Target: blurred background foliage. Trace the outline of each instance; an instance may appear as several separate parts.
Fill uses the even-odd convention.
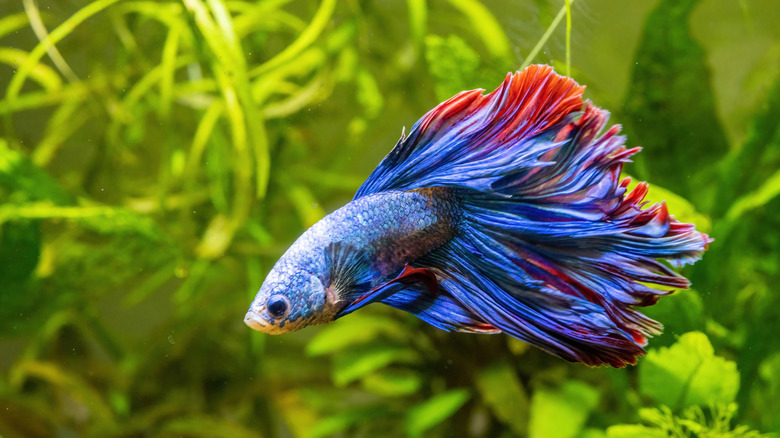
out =
[[[397,2],[362,0],[13,0],[0,6],[0,437],[96,436],[229,437],[422,436],[610,438],[647,437],[751,437],[780,432],[780,183],[780,5],[775,0],[625,2],[614,0],[573,0],[568,14],[563,0],[410,0]],[[548,63],[589,86],[586,95],[623,124],[631,144],[646,148],[626,172],[653,183],[650,199],[665,200],[680,219],[694,221],[717,239],[701,263],[685,270],[696,288],[667,297],[646,312],[667,325],[638,366],[617,370],[565,363],[505,336],[448,335],[396,310],[373,306],[329,325],[271,338],[243,326],[243,314],[271,265],[305,228],[347,201],[401,133],[436,103],[463,89],[496,87],[506,74],[532,62]]]

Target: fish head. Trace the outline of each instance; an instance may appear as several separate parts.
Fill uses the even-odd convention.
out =
[[[327,278],[293,266],[275,266],[259,290],[243,321],[251,328],[269,334],[279,334],[295,331],[309,325],[329,322],[334,319],[339,308],[336,296],[327,286]]]

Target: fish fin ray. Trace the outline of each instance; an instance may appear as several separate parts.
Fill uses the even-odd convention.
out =
[[[364,284],[360,287],[354,287],[346,294],[343,297],[349,304],[338,313],[337,317],[343,316],[365,306],[374,302],[380,301],[406,288],[423,287],[430,295],[436,296],[438,287],[438,281],[435,274],[431,271],[422,267],[413,267],[409,265],[405,265],[399,274],[391,280],[382,283],[371,287]],[[362,272],[367,272],[367,269],[360,267],[355,267]]]
[[[452,298],[447,291],[439,287],[437,275],[431,270],[425,267],[405,265],[400,274],[391,280],[380,284],[363,293],[352,298],[347,306],[337,314],[337,318],[344,316],[374,302],[380,302],[389,306],[412,313],[422,320],[433,326],[446,331],[452,331],[487,334],[500,332],[500,330],[477,318],[457,301]]]
[[[407,287],[382,299],[382,303],[413,314],[427,323],[442,330],[468,333],[491,334],[500,333],[500,330],[479,319],[450,295],[448,291],[440,287],[435,296],[422,284],[418,284],[417,287]]]
[[[485,187],[509,173],[532,169],[545,164],[539,160],[547,150],[555,147],[555,137],[540,142],[532,141],[533,137],[550,131],[551,127],[567,120],[583,106],[582,95],[584,88],[569,78],[555,74],[550,66],[533,65],[522,71],[507,75],[501,87],[484,96],[481,89],[462,92],[431,110],[416,123],[407,136],[403,136],[356,193],[355,199],[370,194],[390,190],[409,190],[422,187],[445,186]]]
[[[442,270],[441,287],[447,290],[455,300],[477,319],[509,335],[533,345],[549,353],[569,361],[581,362],[593,366],[608,364],[616,368],[635,363],[636,358],[644,354],[643,345],[646,341],[613,321],[602,307],[585,299],[565,294],[546,285],[527,279],[509,278],[513,275],[508,270],[506,277],[495,276],[495,265],[481,257],[475,258],[472,252],[474,248],[456,243],[429,256],[425,262],[440,266]]]
[[[371,277],[371,272],[370,268],[371,262],[368,253],[357,248],[347,243],[341,242],[332,242],[326,248],[326,255],[327,265],[330,266],[330,277],[332,281],[330,287],[337,291],[341,298],[350,302],[357,296],[361,295],[370,287]]]
[[[349,304],[337,313],[336,318],[342,317],[372,303],[380,301],[403,289],[408,286],[402,283],[387,282],[379,285],[356,297],[348,300]]]
[[[508,75],[501,87],[484,96],[481,89],[460,93],[423,116],[387,156],[358,191],[355,198],[378,192],[446,186],[458,201],[460,215],[456,235],[448,244],[413,262],[432,271],[438,279],[438,295],[414,296],[423,289],[419,280],[402,288],[369,297],[419,315],[443,292],[443,309],[451,305],[464,310],[453,313],[509,334],[567,360],[619,367],[634,363],[643,353],[648,337],[661,332],[662,326],[634,308],[651,305],[670,291],[655,289],[652,285],[680,288],[689,287],[689,281],[663,264],[662,260],[676,266],[697,261],[713,239],[671,216],[663,203],[651,205],[643,201],[648,187],[643,183],[627,193],[628,179],[619,179],[623,166],[641,148],[626,148],[618,125],[602,133],[610,114],[582,100],[583,87],[543,66],[532,66],[520,73]],[[438,327],[453,327],[443,312],[431,321]]]

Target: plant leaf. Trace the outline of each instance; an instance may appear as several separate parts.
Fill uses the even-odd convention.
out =
[[[375,371],[394,363],[411,363],[416,361],[418,357],[417,353],[413,350],[403,347],[395,347],[387,345],[377,344],[373,344],[362,348],[353,349],[340,353],[336,358],[333,370],[333,378],[336,385],[342,386],[360,378],[366,376]]]
[[[719,216],[726,214],[732,221],[736,220],[752,208],[763,205],[772,197],[777,195],[778,166],[780,165],[780,126],[777,122],[780,118],[780,76],[769,89],[760,111],[751,121],[745,144],[725,163],[713,208],[715,213]]]
[[[636,57],[624,110],[627,120],[632,121],[627,125],[630,141],[643,145],[645,152],[636,158],[638,169],[644,169],[640,176],[669,187],[701,207],[707,200],[702,194],[702,184],[712,185],[716,177],[709,167],[728,152],[728,141],[717,117],[710,73],[705,52],[691,35],[689,21],[698,0],[662,0],[648,17]],[[706,145],[706,147],[692,147],[692,145]]]
[[[458,36],[452,35],[446,38],[435,35],[430,35],[425,38],[426,48],[426,57],[431,73],[435,80],[435,89],[436,97],[440,100],[444,100],[461,91],[475,88],[476,73],[480,63],[479,55]]]
[[[509,62],[512,57],[511,44],[500,24],[487,7],[477,0],[450,0],[450,3],[457,8],[470,19],[475,32],[482,38],[485,46],[492,56],[505,62]]]
[[[597,390],[582,382],[567,379],[559,388],[553,389],[541,388],[532,395],[529,428],[529,437],[534,438],[556,437],[565,438],[572,438],[577,436],[581,431],[590,413],[597,404],[599,399],[599,394]]]
[[[386,397],[395,397],[413,394],[419,390],[422,385],[422,378],[416,373],[409,371],[397,371],[387,370],[380,373],[373,373],[364,377],[362,381],[363,388],[372,393]]]
[[[727,404],[733,402],[739,388],[739,374],[735,363],[715,356],[713,348],[706,335],[700,332],[690,332],[681,336],[678,342],[671,346],[651,350],[641,363],[639,369],[640,392],[659,403],[676,409],[680,409],[694,405],[707,405],[713,403]]]
[[[505,361],[499,361],[484,368],[477,375],[477,387],[482,398],[491,409],[497,418],[509,427],[515,435],[521,436],[525,434],[528,423],[529,399],[513,368]]]
[[[668,438],[669,434],[665,431],[641,425],[633,424],[629,425],[625,424],[610,426],[607,430],[607,438]]]
[[[406,416],[406,431],[408,436],[413,437],[420,437],[427,431],[445,420],[451,416],[456,412],[470,399],[471,395],[468,390],[464,388],[456,389],[437,395],[422,403],[414,406],[409,409]]]
[[[396,320],[378,315],[364,316],[360,313],[351,315],[347,318],[342,318],[320,330],[307,345],[306,349],[307,355],[316,356],[336,352],[352,346],[366,344],[382,335],[384,339],[392,339],[404,335],[405,329]]]

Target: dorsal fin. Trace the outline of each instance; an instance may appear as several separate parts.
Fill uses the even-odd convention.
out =
[[[462,92],[442,103],[422,117],[413,127],[408,136],[403,136],[358,191],[355,198],[382,191],[411,189],[434,186],[464,186],[475,189],[484,188],[502,176],[545,164],[539,159],[553,144],[554,138],[538,144],[528,140],[546,132],[583,107],[582,95],[584,88],[571,79],[556,74],[550,66],[533,65],[520,72],[508,74],[502,85],[486,96],[481,89]]]

